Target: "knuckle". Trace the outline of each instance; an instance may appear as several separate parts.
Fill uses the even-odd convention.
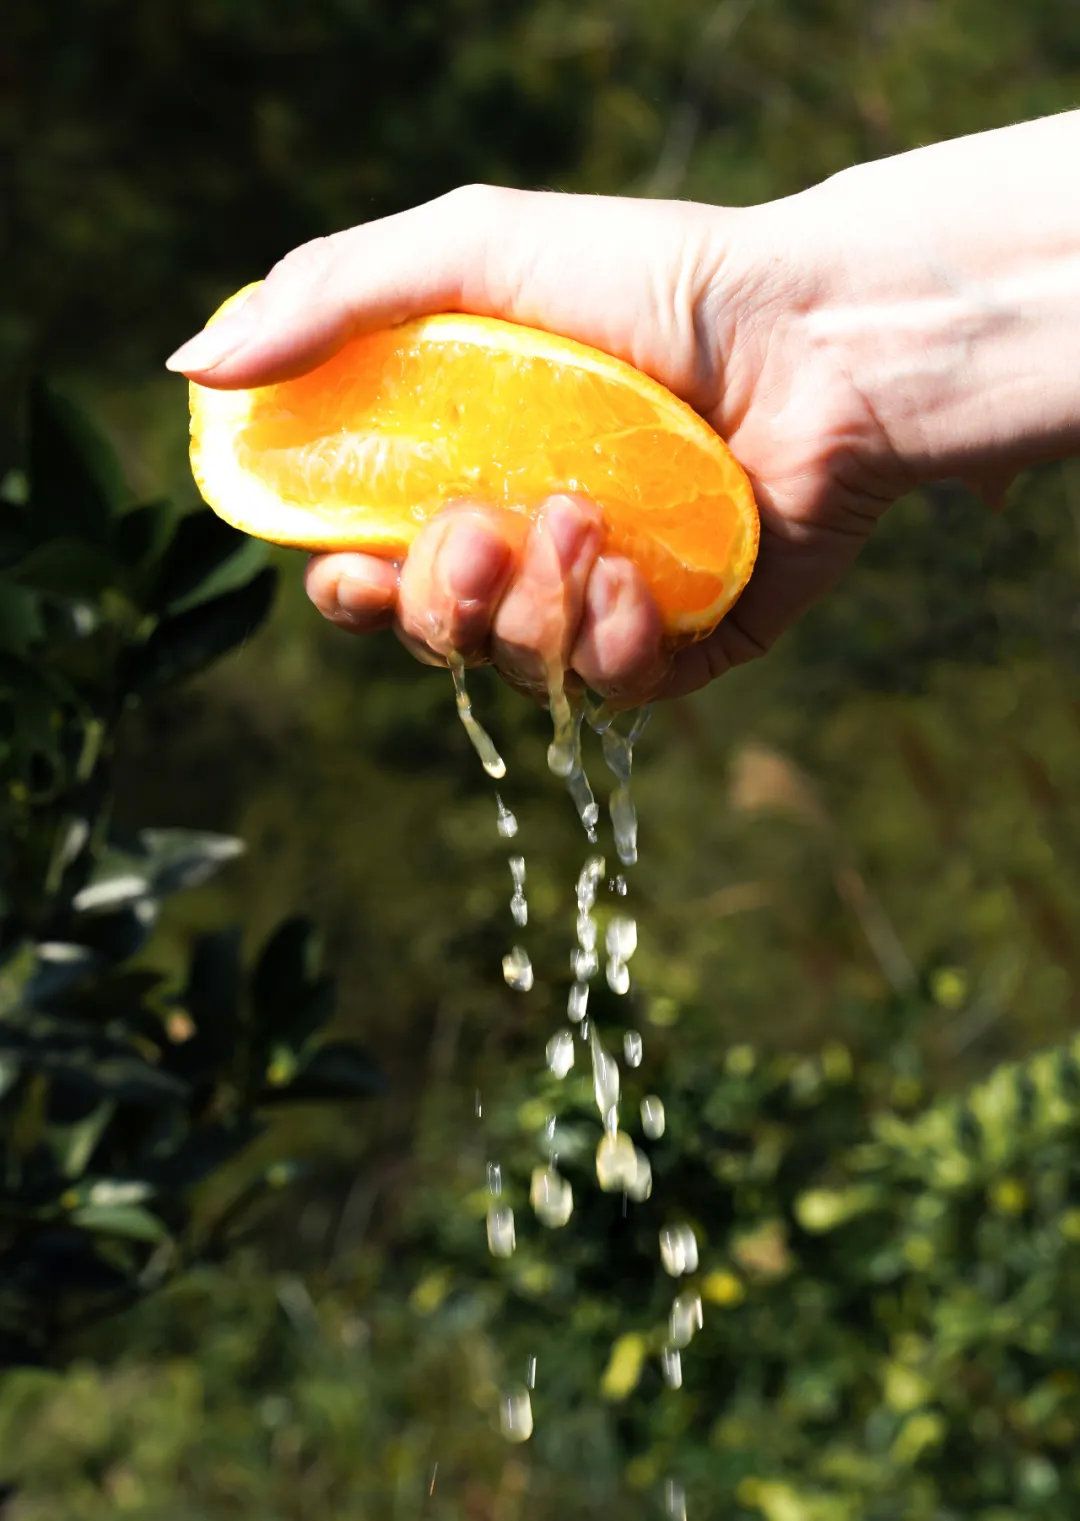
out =
[[[510,193],[505,188],[481,182],[463,184],[449,192],[445,198],[455,213],[465,215],[475,219],[485,220],[496,215]]]
[[[295,247],[275,263],[267,277],[267,285],[276,286],[299,278],[306,279],[323,272],[331,257],[332,244],[330,237],[320,237]]]

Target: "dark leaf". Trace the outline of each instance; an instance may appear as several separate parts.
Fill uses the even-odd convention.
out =
[[[37,535],[71,536],[97,543],[107,543],[111,518],[125,500],[126,492],[119,466],[111,447],[74,404],[40,381],[31,388],[29,411],[29,468],[32,511]]]
[[[239,532],[206,507],[181,518],[166,550],[153,588],[152,599],[154,608],[176,612],[206,601],[247,581],[265,562],[265,548],[262,543]]]
[[[101,957],[85,945],[62,942],[50,942],[38,946],[36,964],[22,991],[23,1003],[44,1007],[73,988],[94,969],[101,966]]]
[[[297,1050],[333,1013],[333,984],[329,979],[319,977],[319,947],[317,934],[307,918],[298,916],[284,921],[273,934],[264,948],[252,976],[252,994],[258,1039],[264,1047],[285,1038]]]
[[[113,551],[125,566],[134,569],[155,561],[159,558],[169,540],[170,533],[175,520],[175,511],[167,501],[154,501],[134,507],[115,521],[113,529]]]
[[[145,693],[190,676],[245,640],[266,617],[272,604],[277,574],[268,567],[243,586],[163,620],[143,646],[134,653],[125,676],[128,690]]]
[[[315,1051],[285,1085],[280,1086],[268,1085],[259,1096],[262,1103],[304,1100],[365,1098],[384,1093],[386,1084],[383,1076],[370,1057],[360,1048],[349,1042],[329,1042]]]
[[[116,564],[106,552],[77,539],[57,537],[35,546],[15,564],[9,567],[7,574],[20,585],[38,592],[69,598],[94,598],[105,588],[116,585],[118,578]]]
[[[232,1028],[238,1020],[241,992],[240,931],[234,927],[211,934],[202,936],[196,941],[190,965],[188,981],[182,1000],[198,1024]]]
[[[141,1172],[157,1189],[171,1194],[180,1193],[196,1185],[236,1155],[265,1130],[265,1126],[250,1116],[245,1116],[234,1122],[215,1122],[187,1132],[185,1139],[173,1150],[163,1155],[155,1155],[141,1165]]]
[[[116,1293],[130,1283],[127,1274],[98,1255],[93,1243],[86,1234],[76,1229],[57,1228],[34,1236],[0,1258],[0,1288],[10,1286],[41,1296],[58,1293]]]
[[[32,591],[5,578],[0,581],[0,650],[6,653],[23,654],[42,638],[43,626],[38,598]]]

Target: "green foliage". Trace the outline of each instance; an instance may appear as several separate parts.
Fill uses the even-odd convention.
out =
[[[199,1189],[265,1129],[267,1107],[285,1101],[365,1097],[379,1086],[376,1072],[353,1043],[326,1040],[322,1030],[333,1011],[333,986],[319,971],[312,927],[305,919],[290,919],[271,937],[249,976],[243,969],[238,932],[218,931],[195,940],[183,987],[154,965],[151,941],[165,898],[202,884],[242,850],[236,838],[204,831],[144,827],[122,833],[112,826],[114,753],[124,716],[137,702],[202,668],[246,639],[269,611],[275,573],[260,566],[261,552],[203,510],[174,522],[163,505],[131,505],[109,447],[70,403],[39,386],[29,401],[27,473],[9,472],[0,511],[0,603],[6,611],[0,638],[0,793],[4,800],[0,872],[0,1355],[6,1360],[61,1360],[73,1330],[111,1308],[132,1302],[194,1260],[224,1256],[264,1192],[288,1182],[290,1167],[277,1157],[209,1212],[197,1203]]]
[[[640,1080],[668,1104],[653,1200],[626,1217],[589,1179],[598,1126],[578,1072],[561,1088],[543,1076],[542,1046],[560,1019],[581,833],[544,767],[545,719],[477,672],[473,696],[510,762],[505,794],[521,821],[537,987],[523,1002],[497,976],[508,937],[506,847],[441,675],[419,671],[391,640],[350,641],[310,616],[291,555],[269,626],[199,681],[163,688],[260,607],[259,552],[209,518],[116,499],[116,473],[78,429],[39,451],[62,515],[72,454],[96,481],[56,542],[28,542],[25,514],[4,512],[0,642],[19,706],[0,734],[36,819],[61,798],[70,767],[53,714],[110,704],[137,679],[148,697],[110,729],[116,871],[166,884],[190,868],[143,834],[147,818],[252,847],[198,892],[175,894],[150,946],[109,974],[114,997],[158,1004],[136,1037],[139,1081],[160,1071],[142,1042],[212,1070],[239,1029],[222,1093],[239,1093],[254,1014],[268,1043],[252,1110],[274,1121],[216,1181],[84,1201],[135,1236],[94,1237],[98,1254],[158,1262],[215,1220],[248,1245],[225,1266],[202,1264],[70,1344],[78,1363],[7,1375],[0,1386],[0,1475],[18,1486],[13,1519],[536,1521],[651,1515],[665,1472],[685,1477],[695,1521],[1074,1521],[1078,1495],[1076,1015],[1080,982],[1074,686],[1077,469],[1045,469],[1019,484],[1000,518],[952,487],[925,492],[892,511],[847,582],[763,661],[656,716],[635,768],[644,850],[631,887],[641,930],[631,1014],[609,1000],[596,1011],[612,1045],[626,1019],[646,1036]],[[45,7],[14,8],[0,135],[13,165],[7,202],[22,258],[7,273],[0,353],[69,375],[111,422],[131,477],[190,497],[183,395],[159,361],[220,299],[298,242],[477,179],[743,203],[795,191],[852,161],[1076,103],[1080,50],[1075,0],[879,0],[536,0],[397,5],[331,0],[274,8],[239,0],[76,0],[59,31]],[[698,1232],[706,1325],[684,1356],[684,1390],[663,1390],[655,1356],[673,1287],[656,1265],[656,1229],[680,1215]],[[393,1084],[386,1103],[273,1105],[278,1093],[369,1085],[369,1069],[318,1034],[327,995],[301,929],[274,929],[299,903],[325,928],[339,984],[339,1033],[373,1042]],[[524,1202],[544,1120],[554,1110],[578,1208],[563,1232],[539,1232]],[[494,1264],[484,1251],[484,1162],[496,1155],[519,1215],[518,1254]],[[495,1400],[538,1355],[535,1438],[512,1450],[493,1431]],[[49,864],[5,831],[23,905]],[[318,1151],[325,1165],[289,1190],[274,1162]],[[118,947],[132,925],[123,903],[94,915]],[[221,925],[242,914],[254,952],[242,963]],[[140,995],[136,978],[159,959],[169,978]],[[229,1137],[203,1127],[207,1166]],[[187,614],[238,593],[205,622]]]

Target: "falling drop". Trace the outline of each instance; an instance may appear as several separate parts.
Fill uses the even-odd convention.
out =
[[[526,1371],[526,1387],[531,1390],[535,1388],[537,1360],[535,1355],[530,1355],[527,1360]]]
[[[588,913],[579,913],[576,922],[576,928],[579,945],[584,951],[592,951],[596,949],[598,934],[596,920]]]
[[[669,1327],[671,1340],[676,1347],[685,1348],[703,1324],[703,1314],[701,1296],[693,1292],[677,1295],[672,1304]]]
[[[492,1205],[487,1211],[487,1235],[489,1251],[493,1256],[507,1258],[513,1254],[516,1243],[514,1216],[513,1210],[507,1205]]]
[[[569,1019],[576,1023],[582,1021],[585,1017],[587,1010],[589,990],[587,984],[582,982],[575,982],[571,987],[568,997],[567,1011]]]
[[[500,1402],[500,1428],[504,1437],[511,1442],[520,1443],[528,1440],[533,1430],[533,1418],[530,1395],[527,1388],[521,1387],[502,1395]]]
[[[464,660],[456,653],[451,653],[447,658],[453,681],[457,711],[462,724],[487,774],[495,780],[502,779],[506,773],[506,767],[491,738],[472,713],[471,702],[466,691]]]
[[[620,915],[612,918],[607,928],[605,938],[605,947],[609,955],[623,961],[629,961],[637,948],[638,941],[636,921],[632,917]]]
[[[624,1056],[628,1067],[635,1068],[640,1066],[643,1055],[643,1043],[641,1035],[637,1031],[629,1030],[624,1033]]]
[[[525,894],[526,867],[524,856],[511,856],[508,861],[513,883],[513,891],[510,903],[511,916],[517,926],[524,927],[528,920],[528,907]]]
[[[680,1388],[682,1384],[682,1363],[680,1350],[673,1346],[667,1346],[662,1350],[660,1358],[661,1372],[665,1383],[669,1388],[676,1389]]]
[[[553,1166],[535,1168],[531,1176],[530,1202],[537,1217],[543,1225],[553,1228],[559,1228],[567,1223],[573,1211],[573,1195],[571,1185]]]
[[[599,1186],[603,1192],[629,1192],[636,1182],[638,1167],[638,1154],[630,1137],[624,1132],[604,1133],[597,1148],[596,1157],[596,1170]]]
[[[640,1109],[642,1129],[645,1136],[653,1140],[661,1138],[665,1131],[666,1121],[665,1110],[662,1100],[655,1095],[647,1095],[642,1099]]]
[[[527,992],[532,988],[534,980],[533,968],[527,953],[521,946],[515,946],[502,960],[502,969],[505,982],[514,990]]]
[[[664,1505],[666,1521],[687,1521],[685,1492],[682,1484],[673,1479],[667,1479],[664,1485]]]
[[[696,1238],[691,1228],[686,1223],[662,1228],[659,1234],[659,1242],[662,1265],[669,1275],[676,1277],[695,1272],[698,1266],[698,1250]]]
[[[488,1190],[493,1197],[498,1197],[502,1191],[502,1184],[501,1165],[496,1162],[487,1162],[487,1176]]]
[[[588,951],[578,948],[571,953],[571,969],[577,981],[586,982],[597,973],[599,965],[598,957],[595,951]]]
[[[644,1153],[635,1148],[635,1156],[636,1170],[633,1180],[626,1189],[628,1196],[636,1202],[643,1202],[651,1196],[653,1183],[651,1165]]]
[[[594,1029],[590,1041],[592,1058],[595,1098],[602,1120],[613,1107],[617,1109],[620,1090],[620,1081],[617,1063],[604,1048]]]
[[[630,974],[629,969],[625,962],[611,956],[606,963],[605,974],[608,985],[615,994],[622,996],[628,992],[630,985]]]
[[[546,1059],[548,1067],[555,1076],[560,1079],[564,1078],[573,1066],[575,1057],[573,1035],[569,1030],[562,1030],[548,1041],[546,1049]]]
[[[500,795],[496,793],[495,797],[497,808],[497,827],[499,835],[504,838],[513,838],[517,834],[519,826],[517,818],[511,810],[506,807]]]

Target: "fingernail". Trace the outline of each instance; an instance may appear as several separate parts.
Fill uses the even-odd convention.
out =
[[[467,525],[461,524],[451,531],[443,547],[441,559],[447,587],[453,597],[462,602],[483,602],[493,597],[499,589],[505,576],[509,559],[509,547],[497,534],[475,524]]]
[[[395,581],[386,575],[383,564],[372,565],[361,556],[341,556],[345,562],[336,581],[336,612],[353,617],[358,611],[366,615],[373,611],[373,605],[377,600],[390,607],[396,593]]]
[[[253,330],[253,322],[250,314],[242,308],[221,318],[179,347],[165,362],[165,368],[174,372],[206,371],[215,367],[244,344]]]
[[[581,507],[570,498],[556,497],[550,500],[544,510],[544,523],[555,547],[563,573],[569,571],[580,554],[587,539],[594,529],[594,524]]]

